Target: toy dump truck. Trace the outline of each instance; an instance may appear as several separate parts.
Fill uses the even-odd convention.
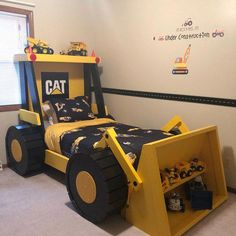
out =
[[[67,51],[67,52],[64,50],[60,52],[61,55],[65,55],[82,56],[87,56],[87,47],[85,43],[81,42],[72,42],[70,43],[70,47]]]
[[[28,45],[24,50],[25,53],[31,53],[30,48],[32,49],[32,53],[37,54],[53,54],[54,52],[54,50],[48,46],[48,45],[45,41],[39,40],[29,37],[27,38],[28,44]]]

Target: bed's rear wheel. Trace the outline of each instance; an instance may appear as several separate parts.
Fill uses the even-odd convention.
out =
[[[68,163],[66,173],[66,181],[68,194],[74,206],[80,215],[92,222],[97,223],[103,221],[109,214],[120,211],[125,204],[127,199],[128,190],[127,179],[122,169],[114,156],[110,150],[104,150],[91,153],[92,154],[76,154],[75,156],[71,157]]]
[[[45,149],[45,146],[40,129],[37,127],[33,127],[29,125],[19,125],[17,126],[11,126],[8,130],[6,136],[6,144],[7,158],[8,166],[14,170],[17,173],[22,176],[34,171],[41,169],[43,165]]]

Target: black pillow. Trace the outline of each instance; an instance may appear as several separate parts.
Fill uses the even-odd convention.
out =
[[[85,97],[77,97],[75,98],[51,98],[50,102],[52,106],[55,111],[57,119],[57,122],[71,122],[83,120],[90,120],[95,118],[95,117]]]

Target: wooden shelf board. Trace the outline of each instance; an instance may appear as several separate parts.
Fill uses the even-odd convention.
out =
[[[75,56],[65,55],[51,54],[53,55],[47,54],[34,54],[36,55],[36,59],[35,62],[50,62],[59,63],[57,62],[66,63],[84,63],[95,64],[96,62],[96,58],[98,57],[82,56]],[[30,58],[30,54],[18,54],[14,56],[14,61],[32,61]]]
[[[205,172],[206,172],[206,167],[204,170],[199,172],[200,171],[193,172],[193,174],[189,177],[187,177],[183,179],[181,179],[181,181],[172,185],[164,191],[164,194],[172,190],[181,185],[202,174]]]
[[[186,232],[188,230],[207,215],[224,202],[227,198],[227,196],[217,195],[216,194],[213,198],[213,209],[211,210],[201,210],[195,211],[190,208],[190,202],[186,200],[185,201],[186,209],[184,213],[180,212],[172,212],[168,211],[168,215],[171,232],[171,236],[179,236]]]

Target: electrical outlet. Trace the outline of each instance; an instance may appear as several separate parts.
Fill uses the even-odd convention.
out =
[[[0,163],[0,171],[3,171],[3,166],[1,160]]]

